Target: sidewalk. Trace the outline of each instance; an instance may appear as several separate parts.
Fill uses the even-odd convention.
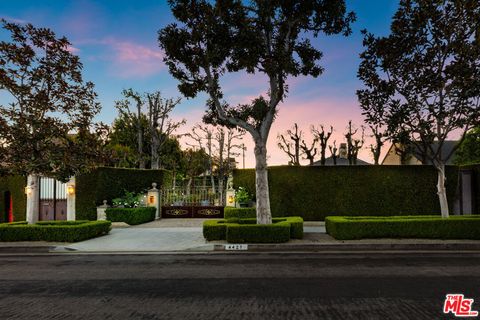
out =
[[[203,219],[163,219],[132,227],[125,224],[114,224],[114,228],[108,235],[76,243],[28,242],[0,242],[0,254],[74,253],[136,253],[140,254],[157,253],[200,253],[225,252],[227,241],[216,241],[208,242],[203,238],[202,227]],[[248,244],[247,252],[327,252],[339,251],[343,252],[374,251],[436,251],[440,250],[457,251],[480,251],[480,241],[470,240],[441,240],[419,239],[372,239],[341,241],[335,239],[326,234],[323,222],[305,222],[304,231],[304,239],[299,239],[292,240],[287,243],[273,244]]]

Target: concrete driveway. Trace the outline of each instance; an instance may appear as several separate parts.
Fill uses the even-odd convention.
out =
[[[214,245],[220,242],[209,243],[203,238],[202,229],[202,223],[207,219],[163,219],[135,226],[129,226],[125,224],[114,224],[114,227],[108,235],[57,248],[61,250],[87,252],[161,252],[184,251],[214,251]],[[325,233],[323,222],[306,222],[304,228],[306,233]]]

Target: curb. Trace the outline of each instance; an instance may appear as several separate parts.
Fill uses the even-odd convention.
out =
[[[52,250],[56,248],[56,246],[3,246],[1,247],[0,248],[0,254],[10,254],[14,253],[15,254],[26,253],[30,254],[41,253],[48,253]]]
[[[256,244],[248,244],[246,249],[234,250],[236,249],[226,249],[226,245],[220,244],[214,245],[214,251],[243,252],[247,251],[252,252],[316,252],[347,251],[351,252],[360,251],[480,251],[480,242],[478,243],[437,243],[427,244],[423,243],[413,244],[400,244],[396,243],[386,244],[382,243],[376,244],[347,244],[343,243],[337,244]]]

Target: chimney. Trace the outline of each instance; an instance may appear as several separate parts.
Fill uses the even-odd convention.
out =
[[[347,159],[347,144],[345,143],[341,143],[339,149],[339,158]]]

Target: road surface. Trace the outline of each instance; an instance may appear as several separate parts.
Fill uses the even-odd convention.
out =
[[[480,253],[354,253],[319,253],[289,254],[259,253],[255,254],[142,255],[100,255],[0,256],[0,319],[219,319],[369,319],[453,319],[453,315],[443,316],[442,309],[446,293],[462,293],[468,298],[475,298],[473,308],[480,311]]]

